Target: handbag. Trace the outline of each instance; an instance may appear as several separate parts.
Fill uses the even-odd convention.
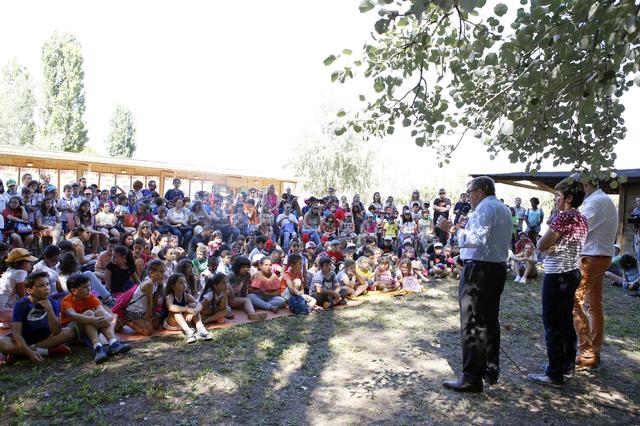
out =
[[[20,235],[28,235],[32,233],[33,231],[32,227],[29,224],[19,223],[16,226],[16,232]]]
[[[296,315],[303,314],[309,314],[309,308],[303,296],[299,295],[291,295],[288,301],[289,308],[292,313]]]

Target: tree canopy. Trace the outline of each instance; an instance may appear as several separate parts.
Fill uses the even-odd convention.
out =
[[[34,119],[34,113],[36,102],[33,92],[33,82],[27,69],[13,60],[4,66],[0,75],[0,144],[24,146],[29,146],[34,144],[36,130]]]
[[[525,0],[487,4],[486,0],[363,0],[359,6],[362,13],[377,11],[379,17],[360,57],[354,58],[350,49],[328,56],[324,62],[327,66],[344,61],[331,75],[332,81],[345,83],[359,70],[372,82],[375,95],[371,100],[360,94],[359,100],[364,104],[360,112],[339,111],[335,134],[342,135],[349,129],[378,137],[393,133],[400,126],[407,128],[418,145],[436,147],[443,163],[448,163],[450,155],[468,132],[484,143],[491,155],[506,151],[511,162],[525,162],[527,171],[538,171],[544,158],[552,159],[555,166],[564,164],[602,174],[613,166],[616,156],[613,148],[625,135],[623,96],[634,83],[640,87],[638,62],[640,54],[638,19],[640,7],[631,0]]]
[[[44,79],[44,96],[42,108],[43,130],[43,138],[52,148],[66,151],[81,152],[88,140],[83,116],[86,108],[85,103],[83,60],[81,46],[74,36],[68,33],[59,34],[55,31],[50,39],[42,47],[42,59]]]
[[[109,155],[122,158],[131,158],[136,150],[136,145],[135,140],[136,130],[133,123],[132,112],[122,105],[117,105],[111,118],[110,125],[110,132],[106,144]]]
[[[317,134],[302,140],[292,152],[295,153],[291,158],[288,165],[296,175],[303,178],[303,187],[308,191],[315,194],[324,194],[329,187],[333,187],[337,192],[346,193],[367,193],[372,184],[373,167],[371,146],[364,141],[363,137],[352,132],[348,132],[341,138],[335,135],[329,123],[322,124],[321,129]]]

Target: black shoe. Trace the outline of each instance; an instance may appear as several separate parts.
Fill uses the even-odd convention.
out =
[[[452,391],[460,392],[479,393],[483,391],[483,387],[482,382],[478,383],[473,383],[465,382],[463,378],[453,381],[447,381],[443,382],[443,386],[447,389],[454,390]]]
[[[483,378],[486,383],[491,386],[497,384],[498,380],[498,374],[496,373],[486,373]]]

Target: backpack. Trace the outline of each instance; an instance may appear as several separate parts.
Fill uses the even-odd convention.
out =
[[[306,301],[303,296],[295,295],[291,295],[288,301],[289,308],[292,313],[296,315],[303,314],[307,314],[310,312]]]
[[[139,286],[139,284],[136,284],[118,296],[116,303],[112,308],[112,312],[119,317],[123,317],[125,313],[126,308],[132,303],[131,301],[135,292]]]

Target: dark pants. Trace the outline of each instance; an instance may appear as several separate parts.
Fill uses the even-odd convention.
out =
[[[481,262],[471,261],[465,263],[460,280],[459,296],[463,353],[463,373],[465,381],[472,383],[481,383],[484,375],[497,377],[499,370],[500,331],[499,318],[499,305],[506,278],[506,267],[505,263]]]
[[[545,274],[543,283],[542,296],[542,311],[548,358],[549,362],[546,371],[547,376],[556,381],[563,382],[563,373],[572,369],[575,362],[577,337],[574,326],[573,317],[574,296],[580,280],[580,273],[577,269],[571,272],[552,274]]]

